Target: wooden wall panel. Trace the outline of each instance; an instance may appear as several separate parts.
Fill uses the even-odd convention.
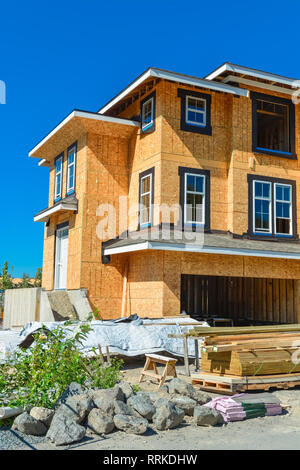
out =
[[[254,324],[285,323],[297,323],[299,307],[298,304],[298,280],[227,277],[192,275],[182,275],[181,306],[187,313],[198,318],[229,318],[233,319],[235,324],[241,324],[245,323]],[[205,300],[200,303],[198,301],[199,296]]]

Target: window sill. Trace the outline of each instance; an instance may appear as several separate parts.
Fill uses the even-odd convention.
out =
[[[254,240],[261,241],[271,241],[282,242],[293,241],[297,241],[299,240],[299,236],[298,234],[294,235],[285,235],[269,234],[257,233],[253,232],[255,233],[247,233],[247,238]]]
[[[210,126],[208,126],[192,125],[185,122],[181,124],[181,130],[183,131],[197,133],[211,136],[212,134],[212,127]]]
[[[259,155],[265,155],[276,156],[282,158],[290,159],[295,160],[297,159],[297,155],[289,152],[285,152],[270,150],[258,147],[254,149],[254,154]]]

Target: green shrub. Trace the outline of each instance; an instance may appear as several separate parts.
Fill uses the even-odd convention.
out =
[[[88,379],[92,387],[98,387],[107,388],[113,386],[118,380],[122,361],[112,360],[110,364],[104,363],[100,355],[93,358],[86,358],[79,349],[83,341],[91,330],[91,326],[87,323],[81,323],[74,327],[71,336],[65,327],[72,322],[65,322],[64,327],[59,326],[50,332],[45,329],[33,335],[35,340],[32,346],[26,350],[19,350],[13,354],[6,363],[2,364],[0,372],[0,406],[27,406],[25,405],[52,407],[57,399],[72,381],[82,384]]]

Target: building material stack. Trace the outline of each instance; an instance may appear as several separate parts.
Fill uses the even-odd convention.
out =
[[[220,390],[224,388],[231,392],[253,389],[286,388],[300,384],[300,324],[294,325],[280,325],[252,327],[200,328],[196,327],[188,334],[197,337],[203,337],[201,360],[201,374],[192,375],[194,383],[198,383],[202,388]]]

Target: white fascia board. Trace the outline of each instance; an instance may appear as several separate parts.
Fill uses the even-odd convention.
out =
[[[151,68],[142,75],[124,90],[113,99],[106,105],[99,110],[99,114],[103,114],[113,107],[117,103],[124,98],[147,79],[150,77],[158,78],[176,82],[183,83],[189,85],[196,86],[221,92],[229,93],[240,96],[248,96],[248,91],[243,89],[243,90],[237,88],[229,85],[223,85],[219,82],[210,82],[210,80],[203,79],[191,77],[185,75],[159,70],[160,69]]]
[[[104,249],[104,255],[109,255],[125,253],[136,251],[146,250],[151,248],[151,246],[148,241],[143,243],[138,243],[126,246],[111,248],[107,247],[109,248]]]
[[[38,215],[34,216],[34,222],[43,222],[47,220],[49,216],[53,214],[54,213],[65,210],[70,211],[76,211],[77,209],[77,207],[72,204],[65,204],[61,203],[56,206],[49,209]]]
[[[239,89],[233,86],[227,85],[223,87],[221,82],[210,82],[209,80],[190,77],[189,76],[153,69],[152,72],[152,76],[159,78],[182,83],[186,84],[210,89],[216,91],[228,93],[240,96],[245,96],[247,97],[249,93],[248,90],[243,89]]]
[[[108,248],[104,250],[104,255],[109,255],[118,254],[149,249],[158,250],[174,251],[198,253],[218,254],[244,256],[251,256],[267,258],[292,259],[300,260],[300,254],[285,252],[265,251],[241,249],[237,249],[201,246],[193,245],[187,245],[171,243],[149,242],[139,243],[127,246],[113,248]]]
[[[255,80],[247,79],[241,77],[230,75],[221,81],[224,83],[230,82],[234,82],[256,87],[272,91],[290,95],[294,95],[295,89],[289,89],[256,81]]]
[[[137,122],[132,120],[128,120],[120,118],[99,115],[98,113],[94,113],[77,110],[74,110],[59,124],[41,141],[29,152],[29,158],[43,145],[61,129],[72,119],[76,117],[88,119],[105,122],[130,126],[139,127],[140,124]]]
[[[51,166],[50,162],[49,162],[44,158],[42,159],[40,159],[38,163],[38,166],[43,166],[47,167]]]
[[[270,73],[257,70],[241,66],[226,63],[205,77],[208,80],[213,80],[227,71],[246,75],[251,76],[262,79],[276,82],[291,86],[296,86],[297,79],[293,79],[277,75]]]

